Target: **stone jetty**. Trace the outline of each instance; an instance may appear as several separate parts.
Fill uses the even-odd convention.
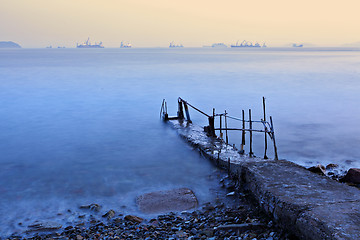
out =
[[[326,177],[313,173],[302,167],[289,161],[281,160],[264,159],[256,157],[250,157],[245,154],[239,154],[237,150],[220,139],[207,136],[202,127],[190,123],[186,121],[171,120],[166,123],[171,124],[178,131],[179,135],[209,159],[219,166],[228,169],[229,173],[240,181],[242,186],[251,192],[261,208],[285,229],[291,232],[301,239],[360,239],[360,193],[359,189],[335,181]]]

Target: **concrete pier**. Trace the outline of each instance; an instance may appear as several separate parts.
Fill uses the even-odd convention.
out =
[[[175,120],[167,122],[178,130],[179,135],[193,146],[198,149],[209,159],[220,166],[229,169],[230,173],[240,181],[244,187],[250,191],[260,206],[266,212],[276,221],[286,229],[302,239],[352,239],[360,239],[360,190],[311,172],[300,166],[285,160],[276,160],[258,158],[239,154],[235,148],[225,144],[222,140],[208,137],[201,127],[182,121]]]

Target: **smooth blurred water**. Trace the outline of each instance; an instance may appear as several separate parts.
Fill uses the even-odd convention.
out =
[[[177,100],[179,96],[211,114],[213,106],[218,113],[227,110],[231,115],[240,116],[242,109],[252,109],[253,119],[258,120],[262,117],[262,96],[267,97],[267,114],[273,116],[278,147],[279,157],[307,166],[318,164],[338,163],[343,168],[360,167],[360,115],[358,111],[360,84],[360,52],[328,49],[186,49],[28,49],[0,50],[0,213],[0,236],[24,227],[17,225],[45,219],[68,222],[75,221],[74,216],[64,212],[68,209],[76,209],[79,205],[96,202],[108,209],[138,214],[134,201],[136,196],[147,191],[184,187],[193,189],[201,202],[211,201],[214,197],[213,189],[218,180],[208,177],[215,171],[212,166],[178,137],[173,129],[159,120],[160,106],[163,98],[167,99],[170,116],[176,114]],[[255,155],[263,155],[263,135],[257,135],[254,140]],[[207,120],[201,115],[191,111],[192,120],[199,125],[205,125]],[[239,146],[240,136],[232,133],[229,141]],[[272,148],[268,155],[272,157]]]

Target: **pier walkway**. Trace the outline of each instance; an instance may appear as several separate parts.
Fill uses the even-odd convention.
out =
[[[172,125],[178,132],[180,136],[193,146],[198,149],[209,159],[219,166],[228,169],[231,174],[238,179],[245,188],[250,191],[262,209],[270,215],[282,226],[296,235],[301,239],[360,239],[360,190],[311,172],[300,166],[285,160],[276,160],[250,157],[246,154],[239,154],[237,150],[220,139],[208,136],[202,127],[190,123],[185,120],[170,120],[166,122]]]

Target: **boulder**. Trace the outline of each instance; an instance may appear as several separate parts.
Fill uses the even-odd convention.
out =
[[[89,205],[84,205],[80,206],[80,209],[89,209],[93,211],[99,212],[101,208],[102,207],[98,204],[94,203]]]
[[[128,215],[124,217],[124,219],[129,221],[137,223],[141,223],[144,219],[133,215]]]
[[[107,217],[105,218],[110,219],[114,217],[115,215],[115,211],[113,210],[111,210],[109,211],[102,216],[103,217]]]
[[[336,164],[330,163],[332,164],[328,164],[326,167],[326,170],[337,168],[339,167],[338,164]]]
[[[358,168],[353,168],[349,169],[347,173],[341,180],[343,182],[349,182],[357,184],[360,184],[360,169]]]
[[[308,168],[309,171],[322,175],[326,175],[326,168],[322,165],[319,164],[319,165]]]
[[[137,198],[137,203],[140,210],[145,213],[156,213],[174,211],[182,211],[192,209],[197,207],[198,203],[197,199],[193,191],[187,188],[181,188],[179,189],[175,189],[164,191],[160,191],[148,193],[142,195]]]
[[[57,230],[61,228],[63,226],[55,222],[46,222],[40,223],[42,222],[36,222],[36,223],[29,225],[28,228],[27,232],[42,231],[52,231]]]

